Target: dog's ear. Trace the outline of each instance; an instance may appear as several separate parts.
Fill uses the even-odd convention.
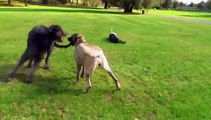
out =
[[[85,37],[79,34],[77,37],[77,40],[81,42],[86,42],[85,38],[83,38]]]
[[[52,33],[55,31],[55,25],[51,25],[50,27],[49,25],[49,32]]]
[[[79,34],[77,34],[76,41],[75,45],[77,46],[79,44],[83,42],[86,42],[85,38],[81,35]]]
[[[68,33],[64,32],[62,28],[58,25],[52,25],[49,27],[49,31],[54,34],[55,34],[60,37],[66,36],[67,34]]]

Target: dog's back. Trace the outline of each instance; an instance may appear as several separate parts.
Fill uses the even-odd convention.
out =
[[[35,48],[39,50],[44,50],[48,48],[48,46],[49,48],[51,44],[48,42],[50,42],[49,39],[50,36],[48,27],[47,27],[43,25],[40,25],[35,27],[29,32],[28,39],[27,43],[28,41],[27,47],[30,48]]]
[[[91,61],[95,62],[94,61],[99,59],[100,58],[102,57],[100,56],[104,56],[102,49],[97,46],[86,43],[82,43],[78,45],[75,49],[75,59],[77,63],[78,61],[78,64],[83,65],[84,65],[84,61],[90,61],[87,63],[93,62]]]

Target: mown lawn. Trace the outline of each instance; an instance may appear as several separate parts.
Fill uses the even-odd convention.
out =
[[[189,18],[196,19],[207,20],[211,20],[211,12],[205,12],[189,11],[184,11],[168,10],[150,10],[149,13],[154,14],[165,15],[172,16],[176,16]]]
[[[54,49],[50,61],[51,69],[46,71],[42,69],[43,63],[37,71],[35,77],[33,84],[27,85],[22,82],[26,77],[27,70],[24,65],[19,71],[13,81],[9,83],[0,82],[0,118],[4,120],[13,119],[69,119],[97,120],[101,119],[110,120],[119,120],[150,119],[156,120],[177,119],[211,119],[211,73],[211,33],[211,26],[197,23],[192,23],[167,19],[163,18],[138,15],[126,15],[115,12],[106,11],[102,9],[66,8],[48,7],[16,7],[10,8],[0,7],[0,14],[0,80],[4,79],[14,66],[26,47],[26,40],[29,30],[33,27],[39,24],[49,25],[54,24],[60,24],[69,35],[78,32],[84,35],[88,42],[99,46],[103,49],[115,74],[119,79],[122,85],[122,91],[116,91],[115,86],[111,78],[101,69],[96,70],[92,77],[93,88],[87,95],[82,92],[85,88],[85,81],[83,78],[80,82],[76,83],[75,65],[73,57],[73,52],[74,48],[62,49]],[[106,39],[111,28],[124,40],[127,40],[127,44],[123,45],[111,44]]]

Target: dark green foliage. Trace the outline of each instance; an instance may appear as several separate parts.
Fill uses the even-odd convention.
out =
[[[197,4],[197,8],[201,10],[204,9],[206,3],[203,1],[201,1],[201,2]]]
[[[154,2],[154,0],[142,0],[141,4],[144,9],[148,9],[152,7]]]
[[[210,10],[211,10],[211,0],[208,0],[206,3],[206,7]]]
[[[163,8],[172,8],[172,0],[166,0],[162,5]]]
[[[194,3],[192,1],[189,5],[189,7],[193,7],[194,5]]]
[[[125,13],[130,13],[134,10],[132,9],[149,9],[153,7],[154,6],[155,6],[159,7],[161,3],[162,4],[165,1],[163,0],[103,0],[105,4],[105,1],[108,1],[111,5],[115,6],[119,6],[119,7],[123,8]]]
[[[186,5],[182,2],[179,2],[179,7],[182,7]]]
[[[173,3],[173,8],[175,9],[179,6],[179,2],[176,0],[174,0]]]

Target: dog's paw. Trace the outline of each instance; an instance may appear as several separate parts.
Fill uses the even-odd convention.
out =
[[[121,90],[121,86],[120,83],[117,83],[117,90]]]
[[[89,92],[91,87],[89,87],[85,90],[83,90],[83,93],[88,93]]]

